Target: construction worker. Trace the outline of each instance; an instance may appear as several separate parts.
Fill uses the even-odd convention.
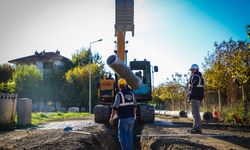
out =
[[[190,130],[188,130],[189,133],[196,134],[200,134],[202,133],[201,126],[201,122],[200,111],[201,101],[203,100],[204,96],[204,81],[202,75],[199,71],[199,68],[197,64],[193,64],[190,69],[191,71],[191,76],[189,82],[189,97],[188,102],[191,103],[192,109],[193,121],[194,119],[193,128]]]
[[[130,89],[129,89],[125,80],[123,79],[119,79],[118,84],[119,88],[119,92],[116,94],[115,101],[113,105],[113,107],[110,119],[110,123],[112,124],[114,120],[114,117],[117,113],[118,115],[119,120],[118,123],[118,135],[119,141],[121,145],[122,150],[132,150],[133,148],[133,128],[136,116],[136,106],[137,104],[134,95]]]

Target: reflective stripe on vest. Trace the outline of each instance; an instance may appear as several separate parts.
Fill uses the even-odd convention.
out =
[[[126,103],[125,100],[125,98],[122,92],[117,92],[121,95],[122,103],[121,102],[119,106],[123,106],[134,105],[134,94],[131,93],[132,97],[133,97],[133,101],[131,102]]]
[[[130,102],[128,103],[123,103],[118,106],[123,106],[134,105],[134,102]]]
[[[199,80],[199,84],[198,82],[197,87],[203,87],[205,86],[201,84],[201,77],[199,75],[195,74],[194,74],[191,79],[192,82],[194,76],[198,76]]]

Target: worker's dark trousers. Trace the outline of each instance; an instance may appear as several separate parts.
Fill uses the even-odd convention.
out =
[[[193,127],[194,129],[198,129],[201,130],[201,122],[200,111],[201,101],[199,100],[192,99],[191,101],[192,109],[192,113],[194,122]]]
[[[121,119],[120,117],[118,124],[118,135],[119,141],[121,145],[122,150],[132,150],[133,148],[133,128],[135,120],[134,118],[127,118]]]

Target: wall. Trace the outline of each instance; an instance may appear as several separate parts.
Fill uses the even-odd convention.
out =
[[[61,66],[65,65],[64,64],[61,60],[56,60],[55,62],[54,60],[54,65]]]
[[[42,74],[43,72],[43,62],[39,61],[35,62],[36,67],[41,71]]]

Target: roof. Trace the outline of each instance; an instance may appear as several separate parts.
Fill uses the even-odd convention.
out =
[[[36,51],[34,55],[27,56],[25,57],[19,58],[12,60],[8,61],[9,63],[20,64],[32,63],[38,61],[46,62],[51,61],[60,60],[66,62],[70,61],[71,60],[67,58],[61,55],[60,56],[60,51],[52,52],[47,52],[43,51],[40,53],[39,53]]]

